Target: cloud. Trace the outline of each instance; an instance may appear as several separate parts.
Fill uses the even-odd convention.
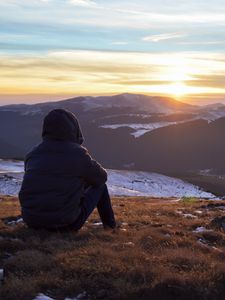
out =
[[[88,7],[93,7],[97,6],[97,3],[91,0],[70,0],[69,3],[75,6]]]
[[[90,95],[126,92],[142,93],[167,95],[174,90],[170,87],[178,82],[182,82],[189,94],[225,94],[225,89],[223,84],[225,77],[225,54],[221,53],[202,52],[178,53],[150,53],[99,51],[72,50],[70,51],[56,51],[38,55],[0,55],[0,67],[1,71],[0,86],[1,94],[22,94],[28,93],[33,94]]]
[[[204,86],[220,88],[224,88],[225,76],[225,72],[222,74],[217,74],[203,75],[199,75],[195,76],[194,80],[191,80],[187,82],[192,86]]]
[[[134,86],[132,85],[138,86],[149,85],[147,86],[152,85],[158,85],[156,86],[160,85],[165,84],[163,85],[167,84],[171,84],[171,82],[170,81],[158,80],[159,81],[153,80],[146,80],[142,79],[144,80],[122,80],[113,82],[113,83],[123,85],[127,85]]]
[[[180,42],[177,44],[184,45],[215,45],[224,44],[225,42],[222,40],[218,41],[192,41],[184,42]]]
[[[174,33],[171,33],[167,34],[162,34],[156,35],[146,36],[142,38],[143,41],[152,42],[159,42],[164,40],[175,39],[181,38],[187,36],[184,34]]]

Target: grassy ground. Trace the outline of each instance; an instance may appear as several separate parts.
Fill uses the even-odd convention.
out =
[[[150,299],[205,299],[210,300],[225,299],[225,232],[210,225],[211,219],[225,214],[220,208],[207,206],[210,202],[205,200],[187,199],[177,202],[172,199],[128,198],[113,198],[114,208],[118,221],[123,222],[121,229],[115,233],[106,231],[95,223],[98,219],[98,214],[94,213],[80,232],[51,233],[44,230],[38,231],[28,229],[22,222],[14,225],[6,224],[9,217],[16,216],[20,213],[18,199],[11,197],[0,197],[0,269],[4,268],[5,274],[4,281],[0,285],[0,300],[31,300],[39,293],[43,293],[57,300],[73,297],[80,293],[86,291],[89,299],[131,299],[145,300]],[[192,231],[201,226],[207,227],[208,231],[196,233]]]

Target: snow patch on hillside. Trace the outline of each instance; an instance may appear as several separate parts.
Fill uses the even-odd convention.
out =
[[[24,166],[24,162],[22,161],[17,161],[0,159],[0,174],[8,173],[9,172],[17,173],[23,172]]]
[[[22,174],[19,175],[21,176],[14,177],[13,175],[5,174],[4,175],[0,175],[0,194],[7,195],[17,195],[20,189],[22,182]]]
[[[146,133],[154,130],[160,128],[172,125],[178,124],[180,122],[155,122],[153,123],[140,124],[136,123],[132,124],[131,123],[123,124],[102,125],[100,126],[101,128],[116,129],[123,127],[128,127],[134,130],[136,130],[130,134],[137,138]]]
[[[136,138],[137,138],[144,134],[148,132],[150,132],[156,129],[165,127],[169,126],[174,125],[185,123],[196,120],[198,118],[194,117],[193,118],[184,120],[185,121],[179,121],[169,122],[165,121],[148,123],[138,123],[110,124],[102,125],[100,126],[101,128],[116,129],[123,127],[128,127],[134,130],[135,131],[130,134],[132,135]]]
[[[108,171],[108,185],[110,194],[114,196],[140,196],[163,197],[174,197],[178,198],[183,197],[192,197],[207,198],[212,199],[216,197],[213,194],[203,191],[198,187],[178,179],[155,173],[137,171],[109,170]],[[23,162],[10,161],[0,160],[0,168],[1,172],[0,177],[0,194],[17,195],[20,189],[23,177]]]
[[[108,170],[108,183],[110,194],[114,195],[123,196],[140,196],[163,197],[193,197],[206,198],[211,199],[216,197],[213,194],[203,191],[198,187],[194,185],[187,183],[182,180],[155,173],[144,172],[130,171]]]

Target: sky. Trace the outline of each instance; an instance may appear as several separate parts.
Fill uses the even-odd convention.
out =
[[[132,1],[104,0],[0,0],[0,105],[11,103],[32,103],[50,100],[54,100],[83,95],[108,95],[122,93],[138,93],[152,95],[169,96],[181,101],[197,104],[225,102],[225,0],[156,0],[136,0]]]

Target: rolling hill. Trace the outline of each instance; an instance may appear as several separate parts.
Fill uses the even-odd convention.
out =
[[[85,138],[85,144],[90,150],[91,154],[108,168],[142,170],[166,173],[175,172],[182,172],[205,169],[225,170],[223,166],[225,147],[224,133],[225,129],[225,105],[219,104],[199,107],[176,101],[172,98],[129,94],[122,94],[113,96],[89,97],[80,97],[54,102],[49,102],[30,105],[23,104],[0,106],[0,140],[1,144],[0,157],[9,158],[23,158],[25,154],[34,145],[41,141],[42,120],[49,111],[56,108],[64,108],[70,110],[79,118]]]

